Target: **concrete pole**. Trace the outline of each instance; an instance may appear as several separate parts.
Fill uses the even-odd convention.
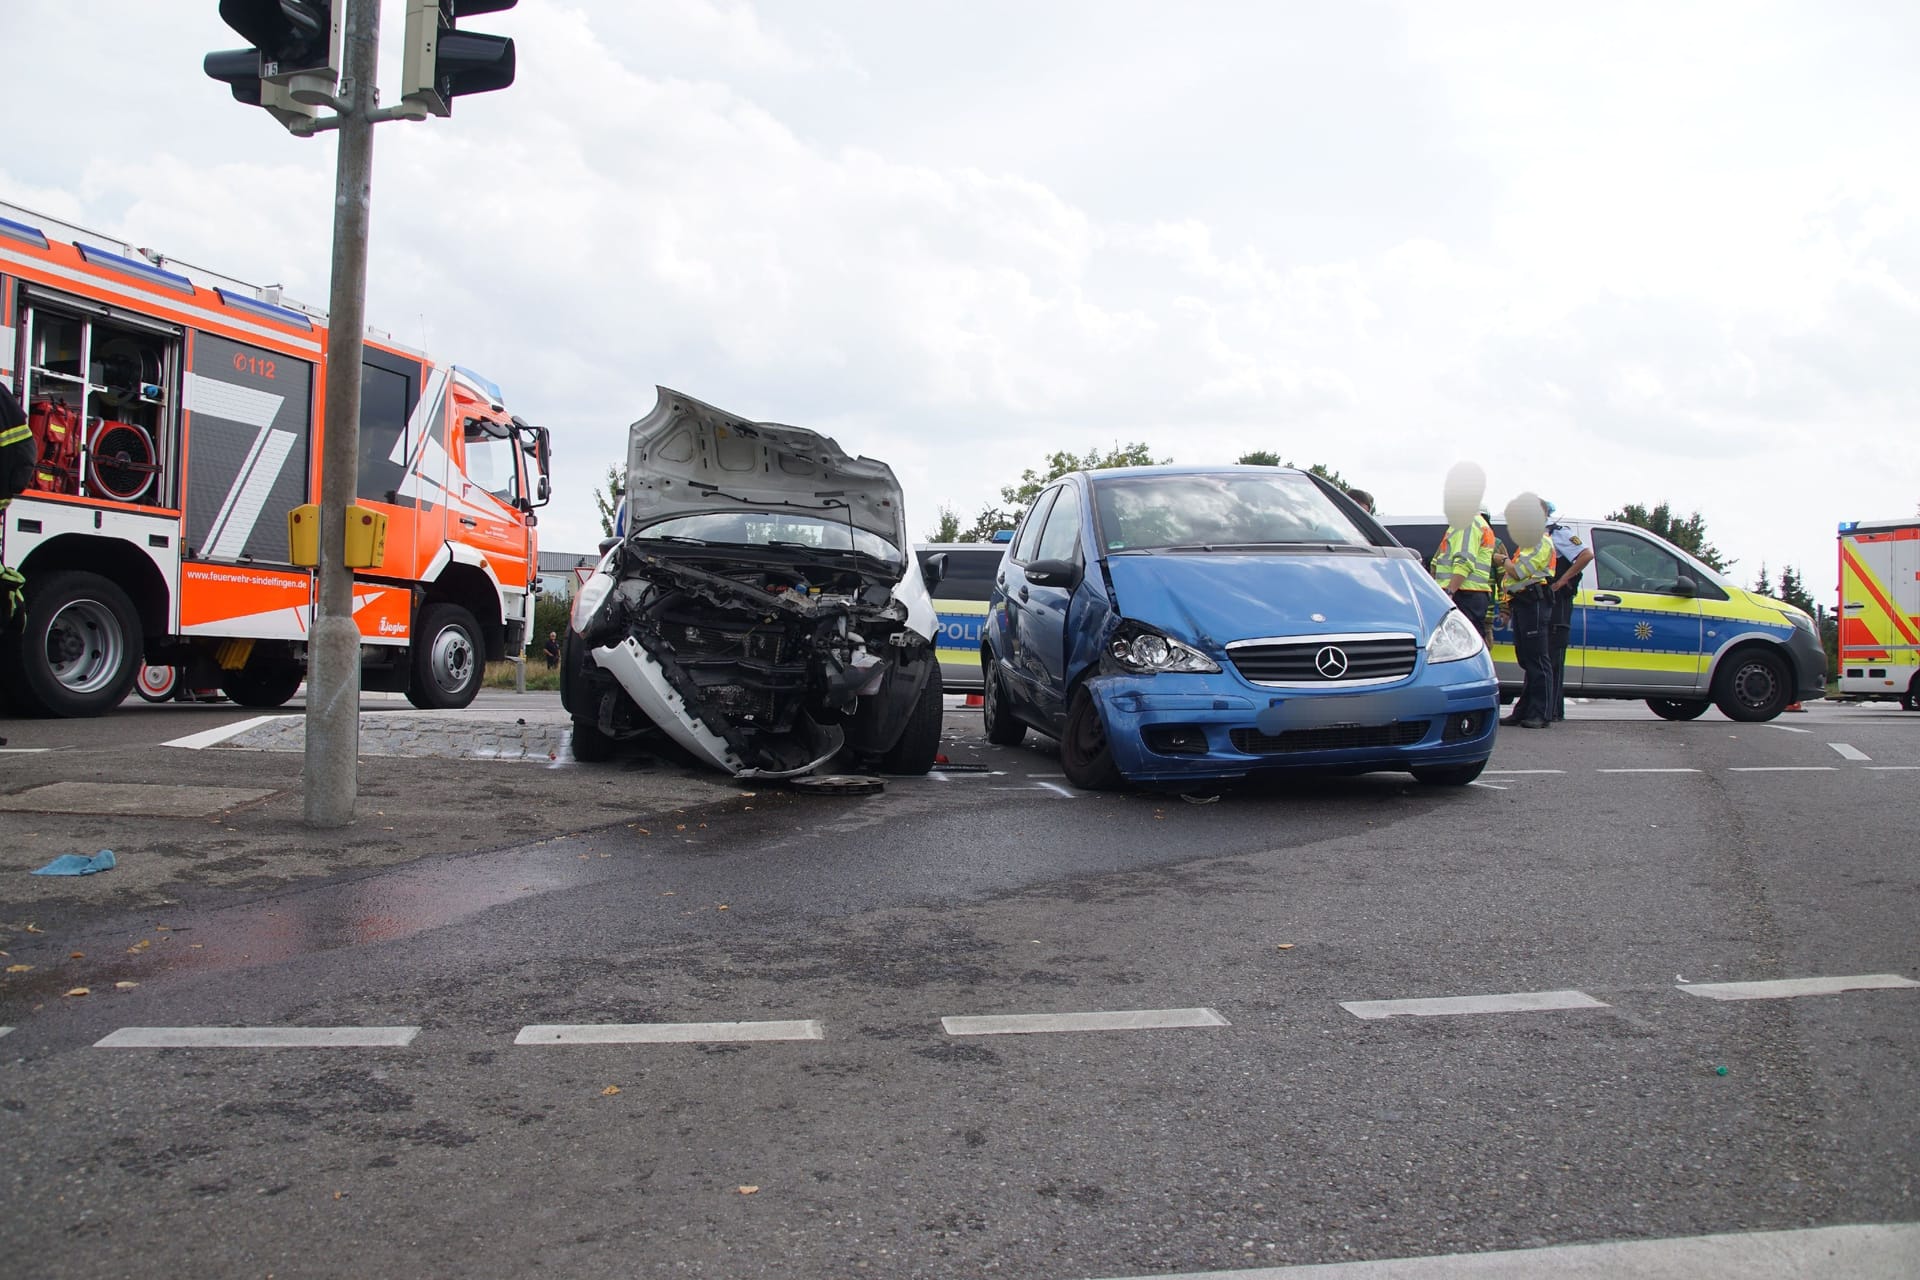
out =
[[[304,770],[304,817],[309,826],[334,829],[352,823],[357,792],[357,753],[361,686],[360,635],[352,610],[353,573],[344,563],[345,510],[357,496],[364,300],[370,218],[373,130],[380,0],[344,0],[342,78],[337,93],[340,114],[325,403],[320,532],[319,609],[309,642]]]

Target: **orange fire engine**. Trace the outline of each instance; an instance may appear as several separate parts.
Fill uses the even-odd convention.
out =
[[[291,563],[287,515],[318,498],[328,336],[324,316],[279,295],[0,203],[0,370],[27,409],[41,455],[33,486],[6,509],[0,560],[26,576],[26,606],[0,636],[0,687],[12,712],[95,716],[120,703],[141,673],[176,669],[192,688],[216,685],[239,704],[270,708],[290,699],[305,676],[305,641],[317,598],[316,573]],[[548,499],[549,434],[508,412],[494,383],[372,335],[364,344],[358,504],[387,516],[384,556],[377,567],[357,571],[353,604],[363,638],[363,687],[404,692],[419,707],[464,707],[480,688],[484,661],[522,651],[538,566],[533,510]]]

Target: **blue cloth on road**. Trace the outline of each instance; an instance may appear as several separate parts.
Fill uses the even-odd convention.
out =
[[[36,875],[88,875],[113,869],[117,863],[111,850],[104,849],[91,857],[75,854],[62,855],[43,867],[30,873]]]

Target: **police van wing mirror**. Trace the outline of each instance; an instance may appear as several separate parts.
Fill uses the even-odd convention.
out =
[[[1675,594],[1685,597],[1694,597],[1698,591],[1698,585],[1692,578],[1682,574],[1675,581],[1673,589]]]
[[[928,556],[922,564],[922,575],[929,592],[933,591],[945,577],[947,554],[943,552]]]

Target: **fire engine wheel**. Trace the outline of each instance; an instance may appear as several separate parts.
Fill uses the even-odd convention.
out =
[[[1787,664],[1772,652],[1756,648],[1734,654],[1722,667],[1715,680],[1714,702],[1729,719],[1746,722],[1768,721],[1777,717],[1794,699]]]
[[[163,703],[173,699],[181,684],[181,669],[175,666],[142,664],[135,682],[134,690],[142,700],[152,703]]]
[[[469,705],[478,693],[484,674],[484,649],[474,616],[462,606],[439,602],[423,609],[412,655],[413,670],[406,697],[414,706],[426,709],[457,709]]]
[[[28,581],[24,626],[8,637],[0,663],[14,701],[27,713],[72,718],[97,716],[120,704],[133,686],[140,667],[144,640],[140,618],[124,591],[102,576],[78,571],[54,571]]]
[[[236,705],[252,708],[267,709],[280,707],[292,698],[305,678],[304,666],[286,649],[275,646],[256,644],[245,665],[236,670],[222,672],[220,689]]]

